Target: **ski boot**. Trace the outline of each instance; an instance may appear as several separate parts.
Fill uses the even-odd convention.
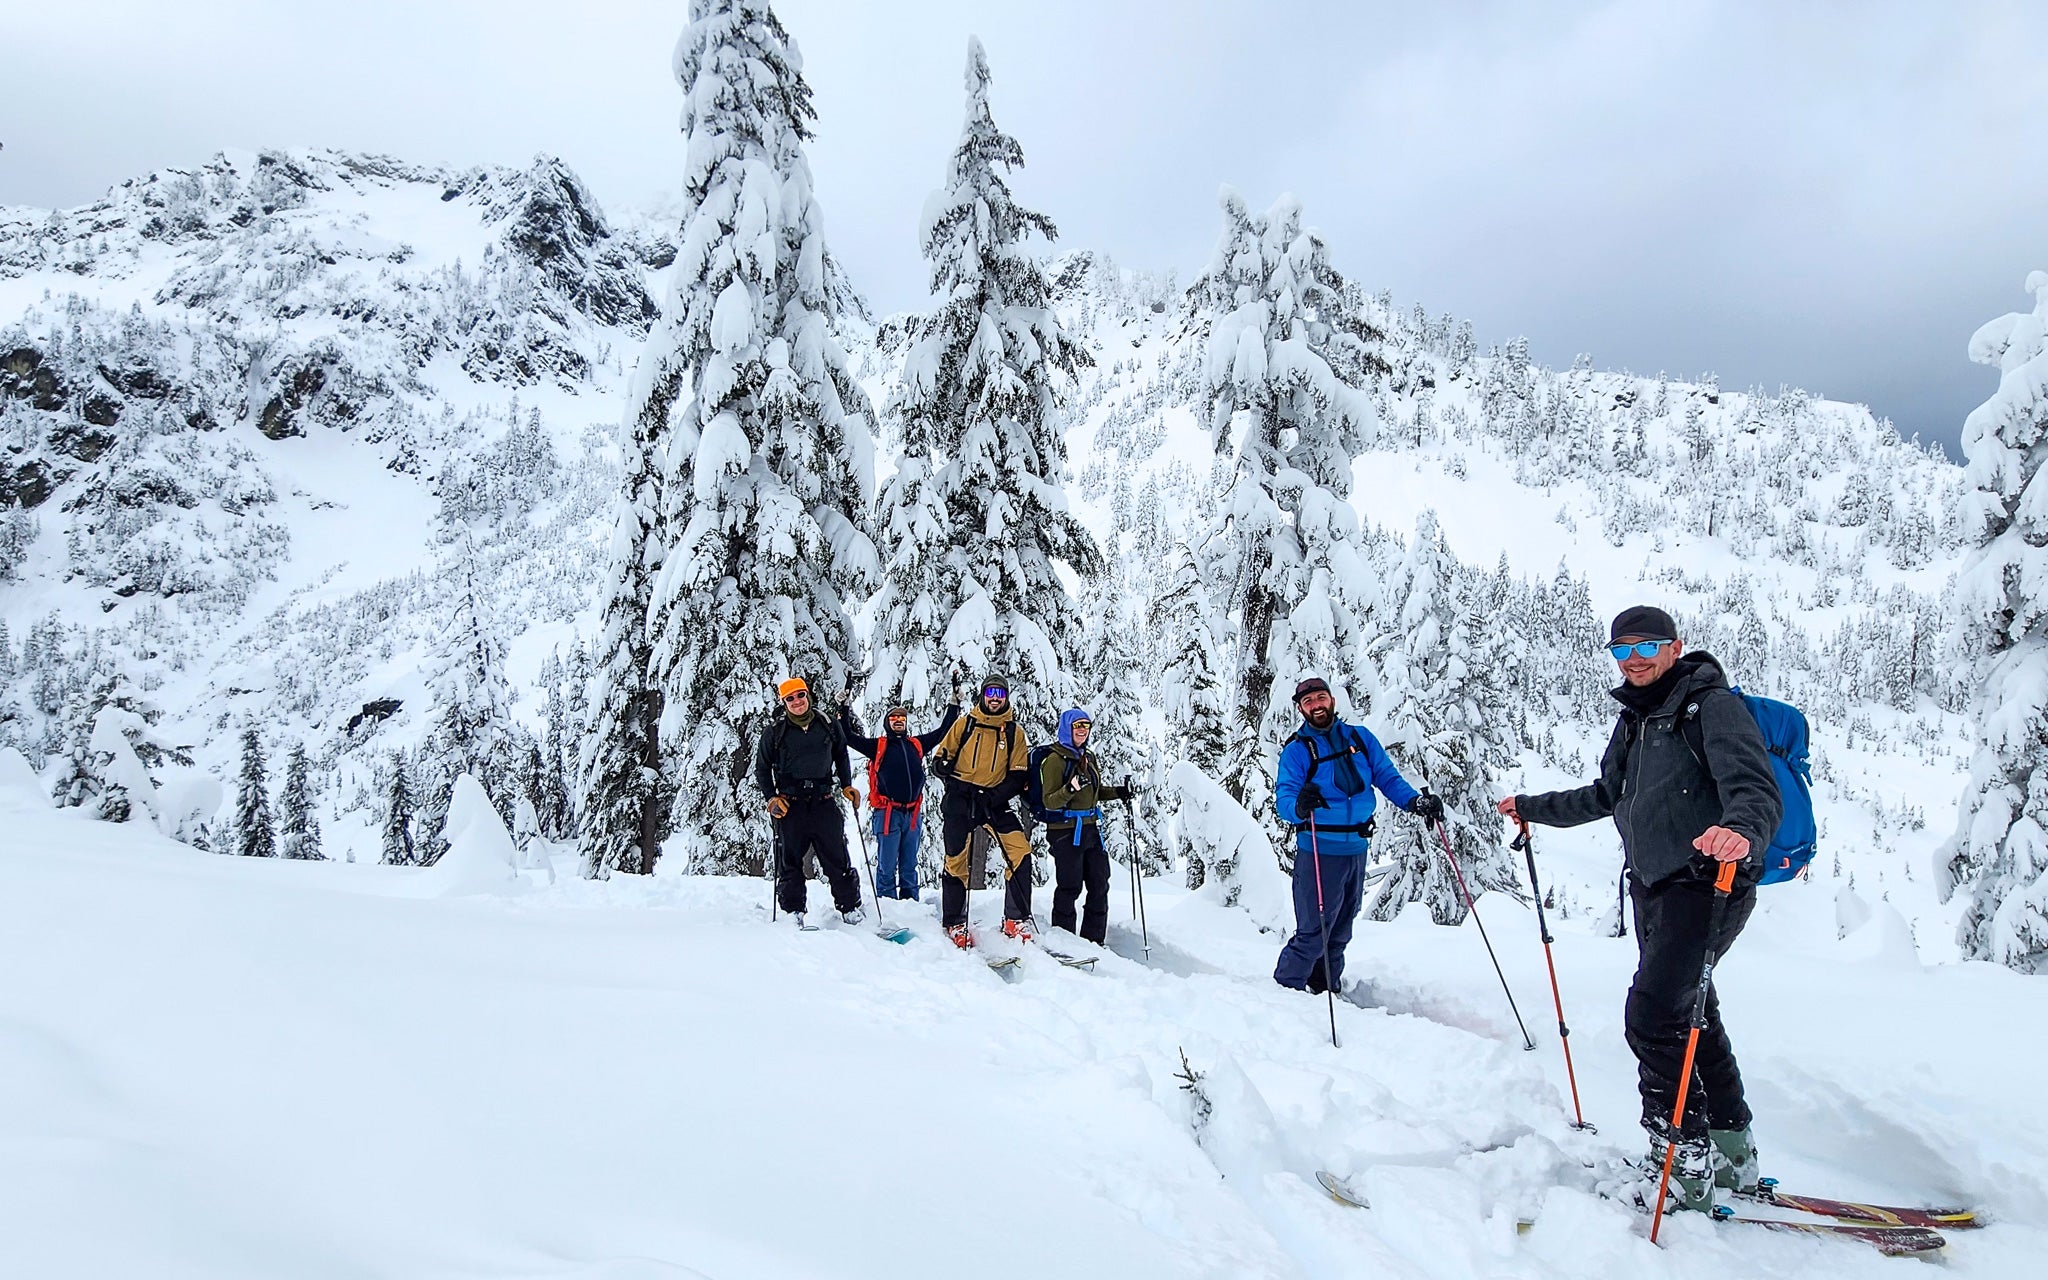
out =
[[[1745,1195],[1755,1195],[1760,1185],[1760,1164],[1752,1130],[1746,1126],[1735,1130],[1710,1130],[1714,1182],[1717,1188]]]
[[[959,950],[973,949],[974,943],[970,930],[966,924],[959,924],[947,927],[946,933],[948,938]]]
[[[866,913],[863,907],[857,905],[853,908],[839,913],[842,923],[849,925],[860,925],[866,918]]]
[[[1691,1210],[1711,1214],[1714,1208],[1715,1176],[1713,1165],[1714,1144],[1705,1136],[1691,1137],[1680,1136],[1676,1144],[1676,1153],[1672,1160],[1669,1190],[1666,1201],[1667,1210]],[[1660,1178],[1671,1142],[1666,1125],[1663,1130],[1651,1132],[1649,1158],[1646,1170],[1653,1178]],[[1654,1206],[1655,1191],[1653,1183],[1646,1208]]]
[[[1005,919],[1002,924],[1003,935],[1019,942],[1035,942],[1035,931],[1032,920],[1027,919]]]

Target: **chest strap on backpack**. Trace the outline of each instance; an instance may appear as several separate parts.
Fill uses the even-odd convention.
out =
[[[1376,827],[1376,817],[1363,823],[1339,826],[1316,823],[1312,826],[1315,834],[1339,834],[1354,835],[1369,838],[1374,834]],[[1311,823],[1298,823],[1292,826],[1296,833],[1311,831]]]

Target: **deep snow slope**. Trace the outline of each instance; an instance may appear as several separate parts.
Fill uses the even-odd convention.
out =
[[[1631,1068],[1617,1028],[1632,947],[1567,925],[1558,947],[1582,1090],[1600,1136],[1572,1134],[1532,918],[1498,896],[1481,904],[1540,1049],[1525,1054],[1472,931],[1402,921],[1363,929],[1352,958],[1357,1003],[1336,1006],[1343,1048],[1330,1047],[1324,1003],[1275,988],[1266,977],[1277,945],[1245,913],[1150,883],[1148,963],[1119,887],[1111,950],[1091,975],[1030,955],[1014,985],[946,946],[926,909],[899,910],[918,936],[899,948],[858,929],[769,926],[760,881],[683,877],[525,883],[485,896],[420,896],[430,872],[221,858],[48,806],[9,761],[0,797],[0,1072],[0,1252],[9,1275],[200,1277],[938,1277],[1843,1277],[1897,1275],[1900,1265],[1863,1248],[1677,1219],[1660,1250],[1634,1214],[1593,1196],[1583,1163],[1635,1150]],[[1953,1235],[1947,1265],[1959,1276],[2026,1276],[2048,1238],[2048,1107],[2031,1084],[2048,1015],[2048,988],[1983,965],[1922,969],[1888,912],[1836,945],[1830,934],[1773,928],[1774,899],[1723,971],[1724,1002],[1752,1079],[1769,1168],[1804,1189],[1903,1198],[1966,1199],[1998,1214],[1991,1228]],[[1375,1207],[1345,1210],[1314,1188],[1318,1166],[1349,1176]],[[1185,1061],[1207,1104],[1182,1089]]]

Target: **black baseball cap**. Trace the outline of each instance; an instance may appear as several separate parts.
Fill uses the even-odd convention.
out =
[[[1653,606],[1637,605],[1624,610],[1613,618],[1610,635],[1610,643],[1618,642],[1625,637],[1633,637],[1643,640],[1675,640],[1679,638],[1675,623],[1668,613]]]

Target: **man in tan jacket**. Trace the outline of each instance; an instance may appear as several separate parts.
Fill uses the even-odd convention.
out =
[[[1026,940],[1032,938],[1030,845],[1011,803],[1026,790],[1029,746],[1010,705],[1007,681],[993,676],[983,681],[978,697],[966,715],[954,722],[932,753],[932,769],[946,780],[942,807],[945,873],[941,883],[942,921],[956,947],[972,947],[966,910],[972,836],[984,827],[1002,852],[1006,867],[1003,933]]]

